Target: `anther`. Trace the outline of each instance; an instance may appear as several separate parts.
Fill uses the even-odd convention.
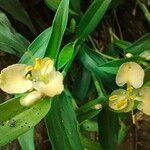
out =
[[[37,70],[39,70],[41,67],[41,59],[40,58],[36,58],[35,61],[34,69]]]
[[[31,79],[31,74],[27,74],[26,77],[27,80]]]
[[[33,70],[33,67],[30,65],[28,66],[24,69],[28,72]]]
[[[117,95],[113,95],[108,98],[110,99],[108,100],[113,101],[117,99]]]
[[[126,100],[120,100],[117,104],[117,108],[121,108],[125,103],[126,105]]]

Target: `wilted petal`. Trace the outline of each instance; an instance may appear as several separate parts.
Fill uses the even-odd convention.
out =
[[[34,88],[39,91],[45,94],[46,96],[53,97],[56,95],[60,94],[64,89],[63,80],[63,76],[60,72],[56,71],[52,71],[49,76],[49,82],[47,84],[41,81],[38,81],[34,83]]]
[[[138,88],[142,86],[143,84],[144,75],[144,71],[140,65],[134,62],[128,62],[123,64],[122,64],[119,69],[116,77],[116,82],[118,86],[122,86],[127,83],[133,86],[134,88]]]
[[[26,65],[22,64],[16,64],[9,66],[1,71],[0,78],[0,88],[4,91],[8,93],[23,93],[27,91],[32,88],[32,83],[31,81],[26,79],[25,77],[26,71],[25,72]]]
[[[34,91],[28,94],[28,95],[24,97],[20,100],[20,104],[24,106],[31,106],[32,105],[42,98],[43,94],[41,92],[37,91]]]

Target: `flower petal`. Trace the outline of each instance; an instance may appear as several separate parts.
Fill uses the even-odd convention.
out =
[[[126,91],[122,89],[118,89],[118,90],[113,91],[109,98],[109,107],[115,110],[120,110],[124,109],[127,105],[128,102],[127,101]]]
[[[20,100],[20,104],[24,106],[31,106],[32,105],[42,98],[43,94],[41,92],[37,91],[34,91],[28,94],[28,95],[24,97]]]
[[[54,65],[54,63],[50,58],[46,57],[42,59],[37,59],[34,69],[32,71],[32,76],[34,80],[42,80],[46,77],[47,77],[48,74],[50,74],[50,72],[55,70]]]
[[[56,95],[60,94],[64,89],[63,80],[63,76],[60,72],[56,71],[52,71],[49,76],[49,82],[47,84],[41,81],[38,81],[34,83],[34,88],[39,91],[50,97],[54,97]]]
[[[150,115],[150,87],[146,87],[142,88],[142,90],[140,92],[140,93],[142,100],[141,104],[138,106],[138,109],[141,110],[144,114],[149,115]]]
[[[23,93],[27,91],[32,88],[32,83],[31,81],[26,79],[25,77],[26,71],[25,72],[26,65],[22,64],[16,64],[9,66],[1,71],[0,78],[0,88],[4,91],[8,93]]]
[[[42,76],[44,74],[48,74],[55,69],[54,67],[54,63],[50,58],[46,57],[43,59],[42,58],[41,71]]]
[[[122,64],[119,69],[116,77],[116,82],[118,86],[122,86],[127,83],[128,83],[134,87],[134,88],[138,88],[142,86],[143,84],[144,75],[144,71],[140,65],[134,62],[129,62]]]

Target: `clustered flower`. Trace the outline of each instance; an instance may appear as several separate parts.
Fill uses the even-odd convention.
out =
[[[36,58],[34,66],[22,64],[16,64],[9,66],[1,71],[0,78],[0,88],[4,91],[11,94],[16,94],[23,93],[27,92],[28,94],[25,96],[21,98],[20,103],[24,106],[29,106],[33,104],[39,100],[44,96],[55,97],[53,96],[60,94],[64,89],[63,80],[63,76],[58,70],[57,72],[54,66],[54,63],[50,58],[46,57],[47,58],[39,59],[41,58]]]
[[[138,101],[139,103],[137,107],[140,110],[144,113],[148,115],[150,115],[150,87],[146,86],[148,87],[143,86],[144,76],[144,71],[140,65],[134,62],[126,62],[128,63],[123,63],[120,67],[116,76],[116,82],[119,87],[124,86],[126,83],[126,90],[124,89],[118,89],[112,92],[109,98],[109,107],[114,110],[117,111],[124,112],[128,112],[133,110],[135,105],[135,101]]]

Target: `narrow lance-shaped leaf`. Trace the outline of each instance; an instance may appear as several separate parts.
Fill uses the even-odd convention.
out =
[[[78,38],[84,38],[88,36],[95,28],[98,24],[104,15],[111,1],[112,0],[95,0],[90,6],[82,18],[78,26],[77,31],[76,33]]]
[[[24,9],[22,5],[19,1],[20,0],[0,0],[0,7],[9,13],[17,20],[21,22],[27,26],[33,33],[36,33],[35,29],[28,14],[25,9]]]
[[[142,37],[136,41],[130,46],[126,49],[125,50],[126,52],[131,53],[137,55],[141,53],[146,50],[150,50],[150,43],[149,45],[150,39],[150,33],[149,33],[147,34],[146,34]]]
[[[117,146],[118,140],[118,134],[119,126],[118,117],[115,113],[105,109],[105,110],[102,111],[99,115],[98,121],[99,127],[99,132],[100,136],[99,139],[102,149],[107,150],[115,150]]]
[[[42,32],[30,45],[27,52],[24,54],[20,61],[20,63],[32,64],[34,60],[36,57],[43,58],[45,54],[46,50],[46,48],[48,44],[51,34],[51,27],[47,29]],[[26,133],[22,135],[18,138],[20,144],[23,150],[34,150],[34,139],[33,134],[34,130],[31,130]]]
[[[78,126],[78,124],[73,107],[71,97],[69,97],[65,92],[58,96],[53,99],[52,107],[49,113],[47,114],[46,119],[46,123],[49,137],[54,149],[57,150],[63,149],[64,150],[83,150],[82,144],[81,143],[79,131]]]
[[[57,68],[58,70],[65,66],[67,62],[71,59],[72,55],[73,55],[74,49],[73,43],[68,43],[68,44],[64,46],[59,55],[58,59]]]
[[[46,115],[50,108],[51,102],[49,98],[45,98],[34,105],[30,107],[23,107],[20,103],[20,98],[22,97],[17,97],[3,103],[1,104],[0,105],[0,137],[4,137],[2,138],[0,138],[0,146],[4,145],[13,140],[30,129],[34,126]]]
[[[25,64],[33,64],[34,60],[36,57],[43,58],[45,54],[46,50],[51,34],[51,27],[48,28],[41,33],[30,45],[28,48],[28,51],[25,53],[24,54],[21,59],[20,62],[20,63]]]
[[[34,141],[34,128],[31,129],[22,135],[18,138],[20,144],[22,148],[22,150],[35,150]]]
[[[16,32],[14,28],[12,27],[10,22],[9,21],[7,17],[4,13],[0,11],[0,50],[16,55],[20,57],[27,49],[27,48],[29,45],[29,41],[24,37],[20,34]]]
[[[68,18],[69,6],[69,0],[62,0],[59,6],[53,21],[52,26],[52,32],[49,43],[47,49],[46,56],[48,56],[56,61],[57,55],[58,54],[62,39],[63,36],[66,28]]]

